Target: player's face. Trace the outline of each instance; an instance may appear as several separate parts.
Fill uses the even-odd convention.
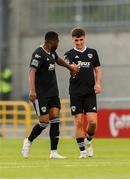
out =
[[[54,51],[58,48],[59,39],[54,39],[56,40],[52,40],[51,43],[51,50]]]
[[[84,49],[85,45],[85,36],[82,36],[78,38],[76,37],[72,37],[72,39],[76,48],[81,50]]]

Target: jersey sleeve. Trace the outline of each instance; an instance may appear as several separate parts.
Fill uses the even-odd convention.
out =
[[[64,61],[68,64],[72,64],[72,62],[73,64],[72,59],[69,53],[65,53],[64,56]]]
[[[96,50],[95,49],[94,58],[94,67],[100,66],[101,64],[100,63],[98,54]]]
[[[58,55],[55,51],[54,55],[55,53],[55,60],[59,59],[58,58]]]
[[[42,63],[42,56],[40,52],[35,51],[32,56],[30,64],[30,67],[34,67],[35,69],[39,69]]]

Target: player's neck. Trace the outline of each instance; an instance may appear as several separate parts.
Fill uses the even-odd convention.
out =
[[[51,49],[50,48],[45,45],[47,44],[44,44],[39,47],[42,47],[44,51],[48,54],[52,53],[51,52]]]
[[[75,47],[74,48],[76,51],[83,52],[87,49],[87,46],[82,47],[84,48],[79,49]]]

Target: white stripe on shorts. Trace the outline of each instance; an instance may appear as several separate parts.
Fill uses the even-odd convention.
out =
[[[40,111],[38,99],[36,99],[35,102],[35,106],[37,113],[38,116],[40,116]]]

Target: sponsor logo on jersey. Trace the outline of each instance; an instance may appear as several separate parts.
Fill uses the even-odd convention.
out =
[[[55,64],[49,64],[48,72],[49,71],[51,71],[55,69]]]
[[[41,56],[37,54],[35,54],[35,58],[41,58]]]
[[[76,110],[76,106],[71,106],[72,113],[73,112],[77,111]]]
[[[86,62],[78,61],[78,66],[81,67],[89,68],[90,66],[90,62]]]
[[[31,65],[34,65],[32,66],[38,67],[39,63],[38,61],[39,60],[33,59],[31,63]]]
[[[42,107],[41,108],[42,112],[46,112],[47,108],[44,106]]]
[[[93,54],[88,54],[88,57],[91,59],[93,56]]]

